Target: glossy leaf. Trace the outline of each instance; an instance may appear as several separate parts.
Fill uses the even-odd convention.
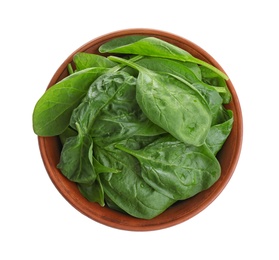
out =
[[[224,108],[220,108],[219,122],[212,126],[207,136],[206,141],[207,146],[211,149],[212,153],[216,155],[220,150],[224,144],[232,130],[234,120],[233,116],[233,112],[230,110],[225,110]]]
[[[93,141],[91,137],[87,134],[83,132],[79,125],[77,123],[78,134],[77,136],[71,137],[67,139],[62,149],[59,163],[57,166],[66,177],[70,180],[74,182],[83,183],[92,183],[96,180],[97,175],[94,168],[93,161]]]
[[[87,200],[91,202],[96,202],[100,204],[98,205],[105,206],[104,192],[102,184],[98,175],[97,174],[97,178],[95,182],[89,184],[85,183],[86,184],[80,183],[78,183],[78,188],[81,193]]]
[[[66,177],[71,180],[78,183],[91,183],[93,184],[97,176],[96,170],[101,166],[95,163],[95,168],[93,161],[93,140],[91,136],[92,129],[94,125],[95,119],[102,109],[111,103],[114,99],[126,86],[131,87],[135,84],[135,79],[124,72],[116,72],[114,73],[107,73],[96,80],[94,82],[90,87],[86,96],[78,107],[73,112],[71,119],[71,127],[77,130],[78,134],[77,136],[67,138],[61,152],[60,161],[57,166]]]
[[[113,57],[113,61],[118,61],[139,70],[139,74],[137,79],[136,98],[139,105],[143,112],[151,121],[165,130],[182,142],[195,145],[202,145],[204,142],[211,125],[212,117],[208,105],[200,93],[169,74],[160,74],[147,69],[129,61],[115,57]]]
[[[228,79],[227,75],[210,64],[202,60],[198,59],[193,56],[188,52],[172,44],[162,40],[154,37],[150,37],[140,38],[134,41],[127,41],[124,36],[122,39],[118,37],[117,41],[113,40],[102,45],[98,50],[102,53],[106,52],[111,53],[132,54],[146,56],[158,57],[172,59],[191,62],[202,65],[212,70],[225,79]]]
[[[110,150],[99,149],[94,151],[98,154],[97,160],[109,167],[120,169],[122,173],[114,174],[101,174],[100,176],[105,193],[115,205],[134,217],[146,219],[150,219],[160,214],[176,201],[156,191],[145,182],[140,175],[140,168],[137,160],[128,154],[116,149]]]
[[[74,128],[77,121],[88,135],[92,131],[95,120],[101,111],[111,104],[116,97],[124,94],[123,89],[135,86],[135,78],[124,72],[115,72],[113,73],[107,73],[104,75],[99,77],[90,87],[88,91],[86,96],[78,107],[73,111],[70,124]]]
[[[219,94],[222,96],[224,105],[225,104],[228,104],[231,100],[232,97],[230,92],[228,88],[225,80],[216,73],[213,71],[203,66],[200,67],[202,76],[203,83],[204,82],[210,85],[218,87],[221,87],[225,89],[225,91]]]
[[[100,55],[82,52],[78,52],[80,53],[75,54],[73,58],[76,68],[77,71],[83,70],[88,68],[97,67],[108,68],[112,68],[116,66],[117,64],[104,57]]]
[[[152,57],[146,57],[136,62],[136,63],[150,70],[155,71],[159,73],[166,73],[170,74],[186,84],[192,88],[197,90],[205,99],[211,111],[212,116],[212,120],[215,121],[216,115],[223,101],[221,96],[217,89],[212,86],[202,82],[200,78],[201,74],[199,66],[192,66],[196,64],[188,65],[192,63],[182,62],[168,59]],[[226,90],[223,87],[222,90]]]
[[[198,147],[185,144],[168,135],[167,136],[157,140],[144,148],[140,150],[132,150],[119,144],[116,145],[117,148],[132,155],[138,159],[142,167],[141,174],[146,183],[152,187],[157,191],[175,200],[183,200],[193,196],[203,190],[208,188],[214,184],[219,177],[221,172],[220,166],[216,158],[207,147],[206,145],[200,146]]]
[[[33,113],[33,129],[36,134],[40,136],[53,136],[61,134],[68,127],[70,119],[72,112],[79,104],[87,92],[89,87],[95,79],[96,79],[108,70],[104,68],[91,68],[70,75],[57,83],[48,89],[38,101],[35,106]]]

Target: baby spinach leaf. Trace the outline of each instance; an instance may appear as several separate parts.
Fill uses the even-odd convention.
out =
[[[116,174],[106,173],[99,175],[106,195],[115,205],[134,217],[146,219],[150,219],[160,214],[176,201],[156,191],[145,182],[140,175],[140,167],[136,158],[133,157],[128,154],[116,149],[109,150],[98,147],[95,147],[95,152],[97,155],[97,159],[103,164],[109,167],[120,169],[122,173]]]
[[[102,53],[107,52],[110,50],[118,48],[120,46],[125,46],[136,42],[144,38],[146,38],[146,36],[142,35],[127,35],[129,36],[119,37],[115,38],[105,43],[99,47],[99,51]]]
[[[93,141],[91,137],[87,134],[83,132],[78,123],[76,124],[78,132],[78,135],[67,139],[62,149],[59,163],[57,166],[66,177],[70,180],[74,182],[85,183],[93,183],[97,176],[95,169],[93,165]]]
[[[85,69],[94,67],[111,68],[115,67],[117,64],[104,57],[100,55],[82,52],[75,54],[73,58],[74,64],[75,62],[76,70],[79,71]]]
[[[67,127],[64,132],[59,135],[59,138],[62,145],[63,146],[68,138],[71,137],[73,137],[77,135],[78,134],[76,130],[72,129],[71,127]]]
[[[159,135],[165,132],[162,128],[152,123],[141,110],[136,100],[136,90],[135,79],[130,82],[133,84],[127,84],[118,92],[115,95],[110,101],[108,105],[102,107],[97,116],[95,120],[92,128],[91,135],[94,139],[94,142],[101,146],[106,146],[112,143],[118,142],[136,135],[137,136],[154,136]]]
[[[81,193],[88,201],[92,202],[96,202],[100,204],[101,206],[105,206],[104,193],[103,187],[99,177],[99,175],[97,175],[96,181],[92,183],[88,184],[78,183],[78,188]]]
[[[74,109],[71,118],[71,127],[77,130],[78,135],[67,139],[61,152],[60,162],[57,166],[66,177],[74,182],[83,183],[93,183],[97,176],[93,162],[93,140],[90,134],[96,117],[101,110],[112,101],[116,94],[120,92],[126,85],[131,86],[131,84],[135,84],[135,79],[128,74],[123,72],[116,72],[114,73],[106,73],[93,82],[88,91],[86,96],[78,107]]]
[[[117,173],[121,172],[119,170],[104,166],[98,160],[93,157],[93,162],[95,171],[97,175],[96,180],[92,183],[79,183],[77,184],[79,189],[81,193],[85,198],[91,202],[96,202],[100,204],[101,206],[105,206],[105,196],[103,186],[100,179],[99,174],[102,173]]]
[[[117,169],[112,168],[108,167],[107,167],[103,165],[93,156],[93,162],[95,170],[95,171],[97,174],[104,173],[118,173],[121,172]]]
[[[184,79],[179,76],[173,74],[169,74],[193,89],[196,89],[204,99],[206,101],[211,113],[212,119],[212,125],[216,120],[217,114],[221,105],[222,105],[223,100],[222,99],[218,92],[212,87],[203,83],[204,82],[199,81],[192,83],[191,83]]]
[[[79,104],[87,92],[89,87],[95,79],[96,79],[108,70],[105,68],[90,68],[70,75],[54,85],[48,89],[38,101],[35,106],[33,113],[33,129],[36,134],[40,136],[53,136],[61,134],[68,126],[72,112]]]
[[[70,124],[74,128],[77,121],[86,133],[91,134],[95,120],[99,114],[109,106],[114,106],[115,100],[122,99],[122,96],[125,95],[125,90],[128,88],[133,88],[135,85],[135,78],[124,72],[120,71],[119,72],[107,73],[99,77],[90,87],[85,97],[79,106],[73,111]],[[125,109],[125,105],[120,102],[118,108],[121,106]]]
[[[160,39],[153,37],[145,37],[138,40],[133,41],[125,40],[125,38],[116,40],[112,42],[108,42],[99,47],[99,51],[102,53],[108,52],[111,53],[132,54],[146,56],[159,57],[178,60],[191,62],[202,65],[217,73],[218,75],[227,80],[228,78],[226,74],[210,64],[193,56],[188,52],[174,45]]]
[[[105,146],[127,139],[131,138],[135,136],[145,136],[149,137],[156,136],[166,132],[163,129],[154,124],[147,118],[143,119],[144,120],[139,121],[135,115],[131,114],[123,114],[121,117],[121,115],[110,118],[103,115],[98,117],[95,122],[92,133],[92,137],[94,138],[94,142],[101,146]]]
[[[226,91],[221,92],[220,94],[223,99],[223,103],[226,104],[228,104],[231,100],[232,97],[227,85],[226,81],[216,73],[213,71],[203,66],[201,66],[200,69],[201,69],[202,79],[204,82],[210,85],[223,88]]]
[[[135,63],[116,57],[110,57],[115,61],[117,61],[139,70],[139,74],[137,79],[136,96],[137,102],[144,113],[151,121],[165,130],[182,142],[195,145],[202,145],[204,142],[211,125],[212,117],[208,105],[200,93],[169,74],[160,74],[147,69]]]
[[[162,58],[150,57],[146,57],[136,62],[136,63],[144,67],[157,72],[162,73],[160,72],[168,73],[192,88],[197,90],[204,98],[207,102],[212,114],[212,121],[215,121],[216,115],[223,100],[218,91],[220,91],[220,87],[217,91],[214,87],[203,82],[199,79],[197,73],[193,72],[193,66],[189,67],[188,63],[172,60]]]
[[[141,174],[146,183],[152,187],[157,191],[175,200],[182,200],[193,196],[199,192],[212,186],[216,181],[219,178],[221,170],[218,161],[205,144],[198,147],[185,144],[168,135],[157,140],[140,150],[132,150],[117,143],[115,147],[136,157],[139,161],[142,167]]]
[[[105,195],[105,202],[106,204],[109,208],[125,214],[126,212],[123,210],[118,206],[107,196],[106,197],[106,192]]]
[[[233,118],[233,113],[231,110],[227,110],[222,107],[221,107],[219,112],[223,114],[219,116],[219,122],[214,125],[211,127],[206,139],[206,143],[207,145],[211,150],[214,155],[216,155],[220,150],[227,139],[232,129],[234,119]]]
[[[196,64],[191,63],[187,62],[182,62],[180,61],[157,57],[143,57],[143,58],[135,62],[139,65],[153,71],[159,72],[163,72],[167,73],[174,74],[183,78],[184,78],[190,82],[195,82],[201,80],[201,72],[199,66]]]

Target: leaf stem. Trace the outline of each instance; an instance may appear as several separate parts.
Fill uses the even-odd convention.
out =
[[[110,61],[115,61],[119,63],[122,63],[115,66],[116,67],[111,68],[110,72],[114,72],[118,71],[123,68],[129,65],[128,64],[128,63],[125,64],[122,60],[127,61],[127,60],[114,56],[109,56],[108,59],[112,60]],[[135,56],[128,60],[128,61],[133,62],[135,62],[143,58],[144,57],[140,55],[136,55],[138,56]],[[115,60],[114,59],[114,58],[119,58]]]
[[[74,71],[70,62],[67,66],[68,72],[70,75],[74,73]]]
[[[227,80],[229,79],[227,75],[225,73],[218,69],[214,66],[202,60],[198,59],[194,57],[190,57],[192,58],[187,60],[189,62],[196,63],[205,67],[213,71],[223,78],[223,79]]]

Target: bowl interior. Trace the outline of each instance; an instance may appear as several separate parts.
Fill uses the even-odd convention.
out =
[[[197,214],[207,207],[223,190],[232,176],[238,161],[241,149],[242,141],[242,116],[241,109],[237,95],[230,79],[227,83],[228,87],[232,94],[232,101],[225,107],[232,110],[234,114],[234,123],[232,131],[222,149],[217,156],[222,169],[221,176],[217,182],[210,188],[184,201],[178,202],[172,206],[160,215],[153,219],[149,220],[138,219],[133,217],[110,209],[106,207],[102,207],[98,204],[87,201],[80,193],[75,184],[64,177],[56,167],[59,161],[61,148],[59,138],[55,137],[38,137],[41,155],[47,171],[53,183],[65,199],[75,208],[88,217],[98,222],[108,226],[124,230],[141,231],[156,230],[172,226],[180,223],[189,219]],[[197,45],[185,39],[167,32],[149,29],[128,29],[107,34],[97,38],[85,44],[71,54],[58,69],[49,83],[48,88],[68,75],[67,65],[72,61],[74,55],[78,52],[85,52],[99,54],[98,49],[100,45],[116,37],[124,36],[134,34],[140,34],[157,37],[176,45],[192,54],[194,56],[210,63],[221,70],[224,71],[215,59]]]

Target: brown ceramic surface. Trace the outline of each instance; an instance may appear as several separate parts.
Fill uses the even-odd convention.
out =
[[[189,199],[177,203],[155,218],[150,220],[146,220],[138,219],[110,209],[106,207],[102,207],[95,203],[88,202],[79,192],[75,184],[65,178],[56,167],[59,161],[61,146],[58,138],[54,137],[38,137],[41,155],[46,169],[53,183],[59,191],[69,203],[79,211],[88,217],[102,224],[119,229],[135,231],[145,231],[163,229],[183,222],[191,218],[206,208],[222,191],[230,179],[234,171],[238,161],[241,149],[242,141],[242,116],[241,109],[237,95],[230,79],[227,83],[233,97],[231,103],[226,106],[229,109],[233,110],[235,120],[232,131],[229,137],[218,155],[218,158],[221,165],[222,171],[220,179],[210,188]],[[75,53],[80,52],[98,53],[99,46],[115,37],[124,36],[134,34],[142,34],[157,37],[176,45],[189,52],[194,56],[208,62],[223,71],[220,65],[205,51],[193,43],[179,36],[167,32],[149,29],[129,29],[110,33],[94,39],[82,46],[69,56],[65,61],[58,69],[49,83],[49,87],[68,75],[67,66],[72,60]]]

